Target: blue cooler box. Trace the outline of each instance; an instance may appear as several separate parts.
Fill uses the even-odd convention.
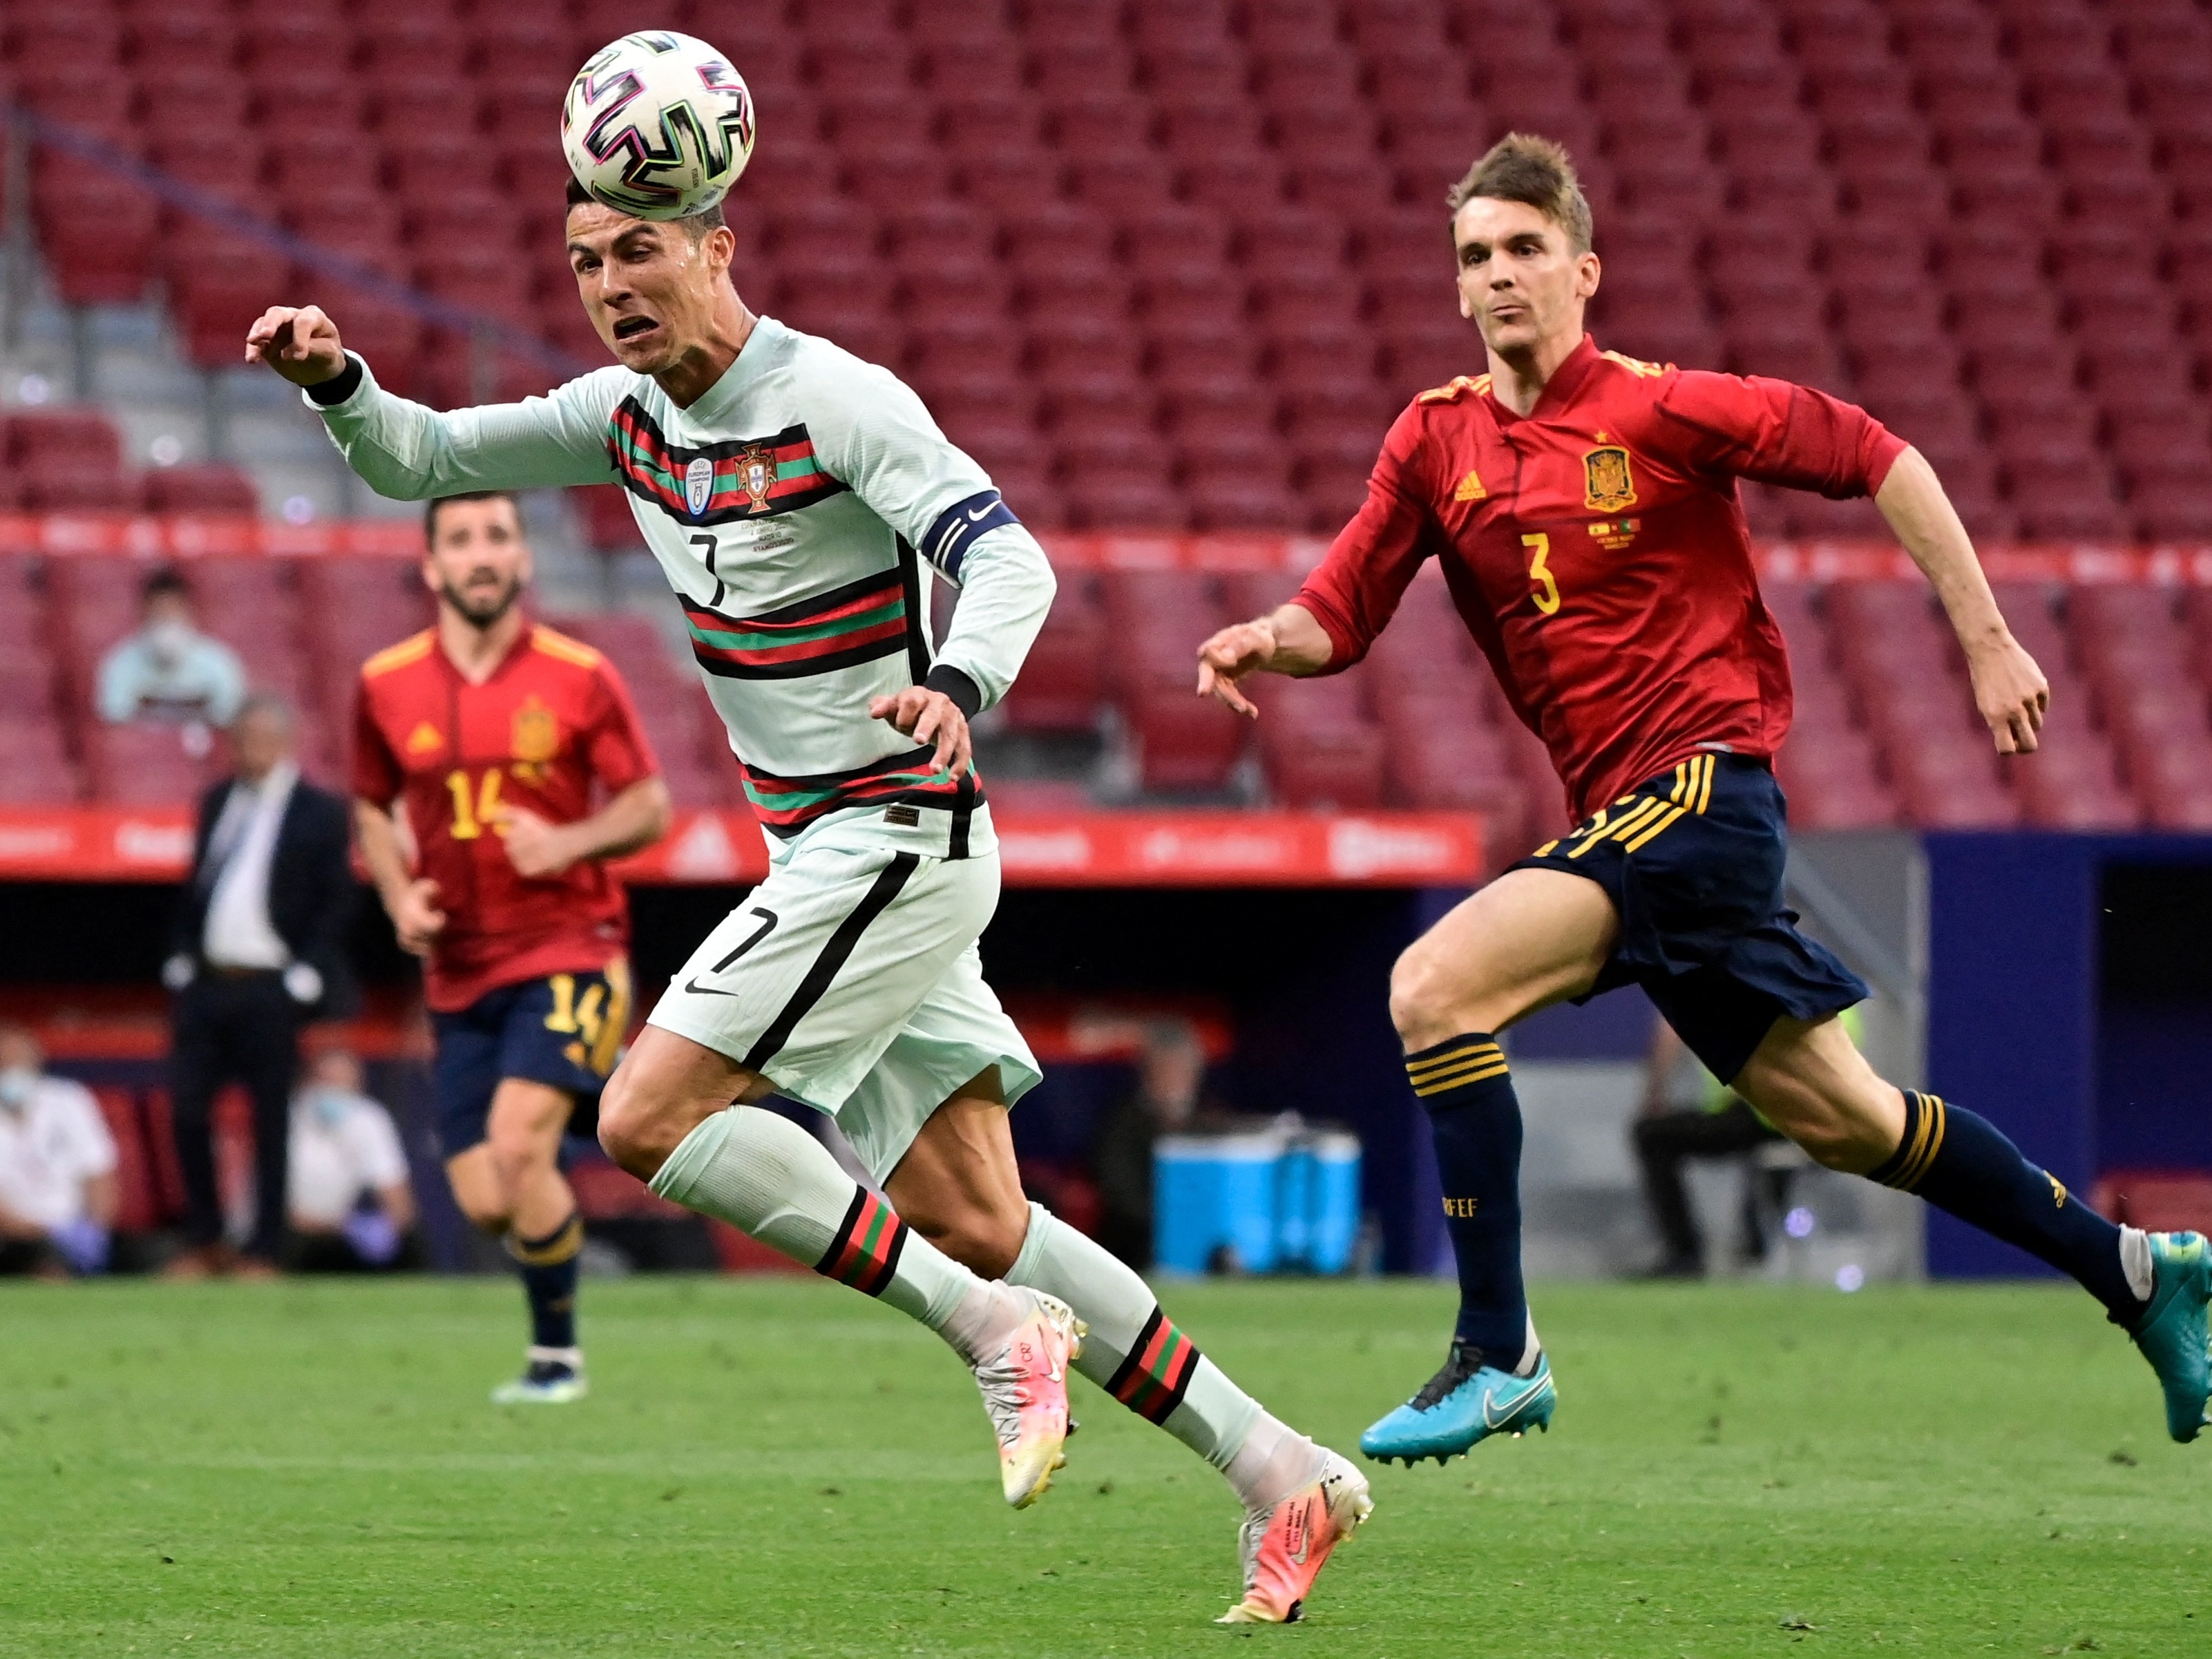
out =
[[[1155,1259],[1162,1271],[1194,1274],[1207,1273],[1225,1247],[1243,1272],[1342,1273],[1350,1261],[1359,1224],[1359,1142],[1347,1133],[1273,1128],[1249,1133],[1163,1137],[1155,1146]]]

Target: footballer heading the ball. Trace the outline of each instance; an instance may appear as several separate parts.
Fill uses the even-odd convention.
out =
[[[570,171],[593,198],[627,215],[655,222],[687,218],[718,204],[750,161],[757,129],[753,100],[744,82],[722,52],[695,37],[669,31],[643,31],[623,36],[587,58],[575,76],[562,103],[562,143]]]

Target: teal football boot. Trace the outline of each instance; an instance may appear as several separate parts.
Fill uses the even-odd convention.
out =
[[[1481,1351],[1455,1340],[1445,1365],[1408,1401],[1370,1427],[1361,1437],[1360,1448],[1368,1457],[1386,1462],[1401,1458],[1408,1468],[1419,1459],[1433,1456],[1440,1465],[1495,1433],[1509,1433],[1517,1437],[1532,1427],[1547,1431],[1556,1405],[1556,1391],[1547,1357],[1540,1355],[1534,1374],[1522,1378],[1482,1362]]]
[[[491,1391],[491,1402],[500,1405],[567,1404],[586,1398],[589,1389],[580,1364],[547,1360],[532,1356],[522,1376],[498,1385]]]
[[[2192,1442],[2208,1420],[2208,1395],[2212,1395],[2212,1334],[2208,1334],[2207,1299],[2212,1299],[2212,1255],[2203,1235],[2191,1231],[2148,1234],[2154,1269],[2154,1292],[2133,1340],[2159,1376],[2164,1392],[2169,1436],[2177,1442]]]

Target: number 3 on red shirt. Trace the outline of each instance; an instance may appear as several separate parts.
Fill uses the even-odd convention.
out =
[[[1532,594],[1533,602],[1542,614],[1547,617],[1556,614],[1560,608],[1561,599],[1554,577],[1546,566],[1549,548],[1548,534],[1539,532],[1523,535],[1521,539],[1522,544],[1534,550],[1528,571],[1532,583],[1538,585],[1540,590]]]

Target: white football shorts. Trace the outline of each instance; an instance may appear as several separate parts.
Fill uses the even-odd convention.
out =
[[[1036,1059],[982,977],[976,940],[995,909],[1001,877],[996,854],[950,860],[888,848],[823,842],[799,847],[710,934],[661,995],[647,1022],[721,1053],[769,1079],[781,1094],[833,1115],[878,1184],[889,1177],[931,1114],[960,1085],[995,1065],[1009,1106],[1041,1079]]]

